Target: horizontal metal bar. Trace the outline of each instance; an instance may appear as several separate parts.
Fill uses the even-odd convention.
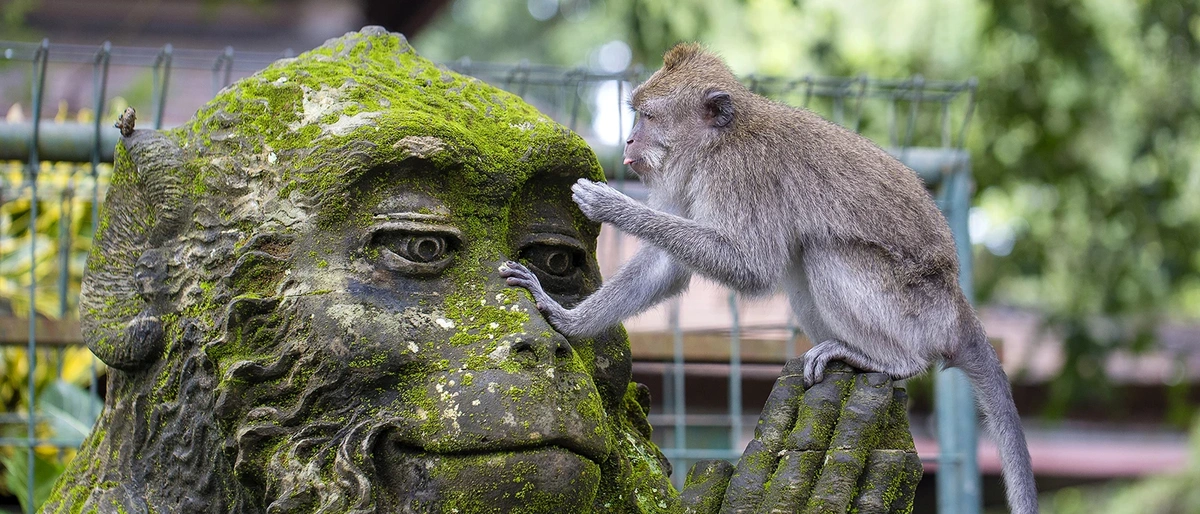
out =
[[[783,92],[809,92],[815,97],[856,97],[913,99],[918,97],[924,101],[947,101],[974,90],[977,82],[973,79],[957,81],[909,79],[883,79],[864,77],[831,77],[827,76],[789,77],[750,75],[742,78],[743,83],[751,84],[758,90],[777,94]],[[515,64],[476,62],[466,59],[443,63],[447,68],[498,84],[509,82],[533,85],[559,85],[573,83],[617,80],[639,82],[649,76],[649,71],[636,68],[615,72],[608,72],[585,68],[570,68],[548,65]]]
[[[93,127],[87,124],[73,122],[42,124],[39,140],[39,158],[44,161],[90,162],[91,156]],[[969,159],[969,153],[963,149],[932,147],[910,147],[906,148],[888,148],[888,152],[914,170],[929,184],[937,184],[946,175],[956,170]],[[6,123],[0,122],[0,160],[22,160],[27,158],[29,141],[32,137],[32,123]],[[101,128],[101,162],[112,162],[113,150],[119,137],[117,129],[107,126]]]
[[[94,125],[72,122],[70,123],[43,123],[39,124],[38,155],[40,161],[90,163],[92,159]],[[31,122],[15,123],[0,123],[0,160],[28,160],[30,142],[33,137],[33,126]],[[119,137],[118,130],[110,126],[101,126],[101,162],[112,162],[114,149]]]
[[[727,412],[720,414],[701,414],[687,413],[684,417],[685,425],[690,428],[693,427],[715,427],[726,428],[730,427],[732,423],[731,417]],[[669,425],[677,420],[677,414],[663,414],[650,414],[646,417],[652,426],[670,428]],[[758,421],[759,415],[757,412],[752,414],[745,414],[741,415],[743,424],[748,425],[753,425]]]
[[[110,63],[114,66],[133,66],[150,67],[161,51],[162,47],[135,47],[111,46]],[[49,44],[50,63],[66,63],[93,64],[99,45],[56,44]],[[174,49],[172,67],[203,70],[211,69],[214,59],[225,52],[225,48],[208,50],[202,49]],[[289,57],[290,51],[279,52],[237,51],[237,61],[231,64],[232,71],[247,72],[258,71],[280,58]],[[0,63],[5,60],[20,61],[31,61],[40,44],[24,42],[0,41]]]
[[[976,88],[975,79],[956,81],[920,79],[916,77],[901,79],[883,79],[864,77],[830,77],[826,76],[788,77],[751,75],[743,78],[745,82],[754,84],[759,89],[775,92],[807,90],[816,97],[845,97],[852,96],[910,98],[919,97],[923,100],[948,100]],[[535,85],[556,85],[614,80],[639,82],[648,76],[651,70],[636,67],[616,72],[538,64],[478,62],[462,59],[443,63],[447,68],[496,82],[505,82]],[[174,49],[172,67],[209,70],[227,49]],[[117,66],[150,66],[161,52],[161,48],[133,47],[111,47],[111,64]],[[97,47],[92,45],[50,44],[49,49],[50,63],[94,63]],[[232,71],[258,71],[279,58],[289,56],[290,52],[268,52],[238,51],[236,60],[230,64]],[[31,61],[40,45],[36,43],[0,41],[0,60]]]

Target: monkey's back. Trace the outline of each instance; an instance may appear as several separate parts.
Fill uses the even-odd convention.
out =
[[[796,223],[791,227],[802,239],[860,243],[878,248],[893,259],[900,272],[920,276],[933,274],[954,277],[958,271],[955,247],[947,222],[917,174],[869,139],[829,121],[808,110],[762,100],[766,111],[757,119],[777,122],[778,126],[747,127],[747,143],[756,148],[747,150],[767,164],[759,166],[766,176],[760,179],[780,194],[781,218],[792,218]],[[785,135],[783,140],[773,134]]]

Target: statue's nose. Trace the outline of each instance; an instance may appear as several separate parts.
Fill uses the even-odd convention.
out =
[[[565,336],[555,330],[538,310],[534,302],[525,295],[520,295],[519,306],[529,314],[529,320],[522,324],[522,332],[510,336],[512,357],[528,364],[542,366],[553,366],[564,364],[573,358],[573,349]]]
[[[541,366],[556,366],[570,360],[573,354],[573,350],[567,340],[559,334],[555,333],[551,336],[547,337],[543,335],[526,333],[518,335],[518,339],[512,343],[512,355],[515,360],[526,363]]]

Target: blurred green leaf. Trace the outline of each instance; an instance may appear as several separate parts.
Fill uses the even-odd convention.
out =
[[[29,495],[28,480],[28,452],[23,448],[17,448],[9,455],[0,455],[0,464],[4,469],[4,479],[5,485],[9,492],[17,497],[23,511],[29,511],[31,499]],[[34,487],[32,503],[35,510],[43,504],[49,496],[54,484],[65,469],[65,464],[60,462],[56,459],[43,457],[35,454],[34,479]]]
[[[45,415],[53,437],[77,440],[80,444],[90,432],[103,407],[103,402],[83,388],[62,380],[56,380],[42,392],[38,400],[40,411]]]

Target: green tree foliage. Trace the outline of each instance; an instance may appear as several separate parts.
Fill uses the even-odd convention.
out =
[[[1166,318],[1196,317],[1200,310],[1200,189],[1200,130],[1198,65],[1200,61],[1200,15],[1194,2],[1158,0],[1141,2],[1125,1],[989,3],[990,14],[984,27],[980,75],[987,88],[982,92],[979,130],[974,143],[982,208],[1005,218],[1015,240],[1010,255],[981,254],[980,292],[992,299],[1044,308],[1062,331],[1067,345],[1067,362],[1053,392],[1052,403],[1061,406],[1080,397],[1104,393],[1102,359],[1116,349],[1142,350],[1153,340],[1151,329]],[[1119,322],[1114,325],[1096,323],[1099,317]]]
[[[438,60],[465,56],[485,60],[595,64],[602,44],[616,40],[628,43],[635,62],[654,68],[662,52],[677,41],[698,39],[724,55],[738,73],[906,76],[919,73],[931,78],[979,77],[978,113],[968,139],[978,182],[972,232],[978,244],[976,279],[980,301],[1041,309],[1065,341],[1066,364],[1052,391],[1052,412],[1087,401],[1107,401],[1103,362],[1114,351],[1142,351],[1155,343],[1153,328],[1165,321],[1200,317],[1200,96],[1200,14],[1196,3],[1178,0],[1034,0],[1027,2],[932,0],[505,0],[457,0],[444,16],[416,40],[417,47]]]

